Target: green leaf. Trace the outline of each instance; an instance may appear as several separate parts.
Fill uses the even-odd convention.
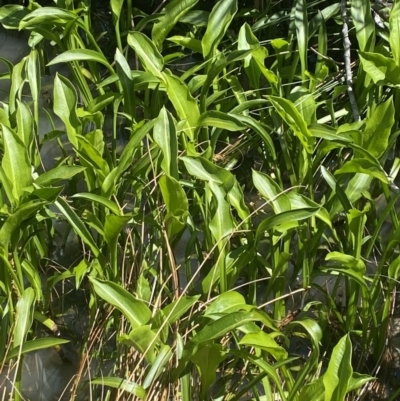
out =
[[[400,66],[397,65],[393,59],[378,53],[366,52],[359,51],[359,55],[362,67],[366,73],[370,76],[374,83],[378,85],[390,85],[395,86],[400,85]]]
[[[159,183],[161,191],[167,211],[167,215],[165,221],[167,227],[168,237],[171,238],[180,232],[185,228],[187,218],[189,214],[189,207],[186,195],[183,189],[177,180],[169,176],[164,176],[160,178]]]
[[[271,354],[277,361],[286,359],[288,355],[287,352],[283,347],[279,346],[271,335],[262,331],[255,333],[251,333],[245,334],[243,338],[240,340],[239,344],[243,345],[247,345],[253,347],[263,350]]]
[[[162,311],[168,321],[168,324],[173,324],[178,320],[197,302],[201,295],[191,296],[185,296],[181,297],[177,300],[166,306]]]
[[[321,21],[325,21],[325,22],[339,14],[340,10],[340,3],[336,3],[328,6],[323,9],[313,17],[309,23],[309,26],[308,37],[312,37],[317,31],[323,22]]]
[[[134,348],[142,354],[144,354],[146,361],[151,365],[154,361],[156,356],[155,353],[155,348],[159,341],[157,334],[147,325],[143,325],[145,326],[134,327],[128,335],[123,335],[118,338],[118,341],[123,344],[125,344]]]
[[[13,131],[5,125],[1,125],[3,135],[4,153],[1,164],[7,179],[12,189],[13,199],[10,199],[10,202],[19,203],[20,199],[24,193],[24,189],[32,183],[31,166],[28,158],[27,149],[20,137]]]
[[[202,39],[202,43],[203,55],[205,59],[209,59],[215,56],[217,47],[224,36],[238,9],[237,0],[219,0],[214,6],[210,14],[206,31]]]
[[[121,155],[117,168],[117,173],[114,179],[118,180],[127,169],[132,165],[132,161],[133,157],[135,151],[141,143],[146,134],[152,129],[155,123],[155,120],[150,120],[132,133],[131,138],[128,143],[125,147]]]
[[[6,362],[17,357],[20,353],[22,355],[28,353],[39,350],[58,346],[64,344],[68,343],[71,341],[59,338],[46,337],[44,338],[38,338],[34,340],[28,341],[23,344],[22,347],[17,347],[10,350],[7,355]]]
[[[63,166],[56,167],[40,175],[34,182],[36,184],[42,186],[52,185],[60,181],[68,180],[78,174],[85,170],[85,167],[77,166],[61,165]]]
[[[177,44],[186,48],[190,50],[192,50],[198,53],[202,53],[201,41],[200,40],[185,36],[173,36],[167,39],[167,40]]]
[[[129,321],[133,329],[147,324],[151,317],[151,311],[144,302],[138,300],[131,294],[119,285],[113,282],[100,280],[90,277],[89,278],[97,295],[120,311]]]
[[[177,137],[174,119],[164,106],[161,110],[159,115],[155,122],[153,132],[154,140],[161,149],[163,156],[161,163],[162,168],[166,174],[176,179],[179,177],[178,170],[178,146]]]
[[[54,203],[60,211],[65,217],[69,223],[73,228],[78,236],[88,245],[96,257],[99,257],[100,251],[97,246],[91,234],[87,228],[79,217],[67,202],[64,198],[60,198]]]
[[[291,210],[291,204],[288,198],[286,193],[282,190],[276,182],[267,175],[259,172],[253,169],[252,173],[253,181],[254,185],[259,192],[266,200],[270,202],[276,214],[277,214]]]
[[[263,233],[271,229],[276,229],[282,232],[298,226],[300,221],[308,219],[318,213],[319,208],[306,208],[300,209],[287,211],[267,218],[263,220],[260,224],[257,229],[257,238],[260,238]]]
[[[198,332],[186,345],[182,358],[187,359],[191,358],[196,352],[199,345],[215,340],[234,330],[251,322],[260,321],[268,327],[275,330],[274,324],[269,316],[258,310],[254,309],[250,311],[241,311],[233,312],[209,323]]]
[[[146,393],[145,389],[141,386],[131,381],[114,377],[102,377],[100,378],[93,379],[89,382],[92,384],[96,384],[110,387],[115,388],[119,390],[127,392],[137,397],[142,400],[146,400]]]
[[[72,198],[80,198],[89,200],[89,201],[97,203],[111,210],[116,216],[120,216],[122,212],[116,203],[102,196],[97,195],[90,193],[79,193],[74,195],[73,194]]]
[[[65,51],[50,61],[47,65],[50,66],[61,63],[66,63],[76,61],[92,61],[97,62],[105,66],[108,70],[113,72],[113,69],[103,54],[93,50],[85,49],[74,49]]]
[[[235,291],[228,291],[230,292],[225,292],[219,295],[208,307],[203,316],[209,316],[214,314],[229,313],[234,312],[240,310],[244,308],[246,304],[245,299],[241,294]]]
[[[347,161],[340,169],[336,170],[335,174],[357,173],[361,173],[369,175],[378,179],[384,183],[388,185],[388,179],[385,172],[381,166],[377,163],[375,163],[370,160],[358,158],[354,158],[354,159]]]
[[[225,238],[232,233],[235,227],[231,213],[230,209],[230,205],[226,199],[226,193],[215,181],[211,180],[209,183],[210,188],[213,193],[213,198],[216,202],[216,207],[212,217],[209,223],[209,227],[214,239],[218,242]]]
[[[117,74],[123,90],[124,108],[125,113],[131,116],[135,116],[135,94],[134,81],[132,77],[131,69],[127,61],[118,48],[116,50],[115,59]]]
[[[161,73],[165,82],[167,94],[169,99],[173,105],[178,115],[181,120],[186,120],[184,127],[184,133],[189,137],[192,142],[196,139],[194,133],[197,127],[200,114],[197,102],[191,94],[186,84],[179,78],[173,75],[165,73]]]
[[[0,244],[3,249],[7,249],[11,238],[15,230],[20,228],[22,222],[28,219],[34,215],[41,208],[49,202],[43,201],[34,200],[25,203],[15,209],[14,213],[9,216],[4,223],[0,230]]]
[[[229,131],[235,132],[240,131],[246,128],[246,127],[235,115],[222,112],[218,111],[207,111],[201,115],[198,124],[200,126],[209,126],[223,129]]]
[[[307,125],[300,113],[298,112],[293,103],[286,99],[280,97],[272,96],[267,96],[276,110],[281,117],[289,126],[293,131],[300,141],[306,151],[311,154],[313,151],[314,139],[311,134],[307,127]]]
[[[332,227],[332,223],[328,211],[320,205],[305,196],[294,191],[290,191],[287,196],[290,201],[291,206],[291,210],[301,209],[308,208],[320,208],[318,212],[316,213],[316,217],[323,221],[330,227]]]
[[[377,158],[381,157],[383,153],[387,150],[389,139],[394,122],[395,111],[392,96],[390,98],[376,107],[372,114],[367,120],[364,131],[362,135],[363,141],[363,147],[367,149],[371,154]]]
[[[25,289],[21,297],[18,301],[16,307],[16,313],[14,333],[13,340],[13,348],[20,347],[24,344],[27,335],[31,327],[33,320],[34,309],[35,299],[35,291],[30,287]]]
[[[163,41],[171,30],[183,17],[193,6],[197,4],[198,0],[174,0],[167,4],[164,10],[165,14],[159,18],[157,22],[153,24],[152,34],[152,38],[156,46],[161,49]]]
[[[228,171],[222,168],[215,165],[206,159],[201,157],[184,156],[180,158],[184,163],[186,168],[190,174],[197,178],[207,182],[211,180],[215,181],[219,185],[223,187],[226,193],[233,187],[235,180],[233,175]]]
[[[191,358],[191,360],[197,367],[200,373],[201,384],[200,399],[206,399],[207,394],[209,389],[216,380],[216,372],[218,367],[220,363],[226,359],[227,355],[224,351],[222,345],[218,344],[206,344],[199,349]]]
[[[342,338],[334,348],[329,363],[328,368],[323,378],[323,382],[325,387],[325,401],[345,401],[345,397],[348,391],[351,378],[353,374],[353,369],[351,364],[352,352],[352,347],[349,335],[348,334]]]
[[[57,73],[54,82],[54,93],[53,97],[54,101],[54,112],[62,121],[65,125],[69,141],[77,150],[78,144],[76,137],[77,134],[81,133],[82,129],[81,123],[77,114],[77,96],[75,88],[69,80]]]
[[[69,22],[75,20],[79,18],[77,14],[57,7],[40,7],[25,16],[22,20],[19,26],[19,29],[38,26],[45,24],[46,25],[55,24],[60,25],[64,25]]]
[[[16,121],[17,119],[17,133],[20,138],[24,144],[27,150],[28,151],[33,141],[34,141],[33,136],[33,120],[31,111],[27,105],[17,100]]]
[[[163,58],[157,49],[154,43],[145,35],[137,31],[133,31],[128,34],[127,42],[135,51],[137,55],[140,59],[145,69],[153,75],[162,79],[162,71],[164,67],[164,63]]]
[[[371,9],[369,1],[359,0],[352,0],[351,5],[351,11],[352,19],[354,26],[356,30],[356,34],[360,50],[369,52],[374,50],[375,46],[375,23],[372,16]]]
[[[389,20],[389,33],[390,31],[389,40],[394,60],[398,67],[400,64],[400,1],[395,1],[392,6],[390,13]]]
[[[302,81],[306,80],[306,72],[308,69],[307,65],[308,57],[308,20],[307,7],[306,0],[297,0],[295,6],[295,11],[294,15],[296,31],[297,42],[301,65],[302,75]]]
[[[164,367],[171,359],[173,355],[171,349],[168,345],[162,345],[158,353],[156,358],[150,368],[147,375],[143,381],[143,388],[145,389],[149,388],[160,375],[164,371]]]

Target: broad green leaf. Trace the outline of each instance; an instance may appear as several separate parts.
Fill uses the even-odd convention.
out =
[[[34,141],[33,138],[33,120],[31,111],[27,105],[17,100],[17,104],[16,117],[17,123],[16,125],[17,129],[17,133],[19,137],[24,144],[28,152]]]
[[[133,295],[116,283],[109,281],[100,280],[90,277],[90,280],[97,295],[120,311],[129,321],[133,329],[134,328],[146,325],[149,321],[151,317],[151,311],[145,303],[136,299]]]
[[[286,99],[280,97],[272,96],[267,96],[278,113],[281,117],[289,126],[293,131],[300,141],[306,151],[311,154],[313,151],[314,139],[311,134],[307,127],[306,123],[301,115],[297,110],[293,104],[293,103]]]
[[[321,171],[322,175],[329,186],[332,190],[334,195],[336,194],[342,207],[346,212],[350,210],[352,206],[345,192],[337,182],[334,176],[323,166],[321,166]],[[337,206],[336,208],[332,207],[333,211],[330,212],[330,216],[333,217],[341,208]]]
[[[22,29],[28,27],[32,27],[39,26],[43,24],[55,24],[65,26],[66,23],[75,20],[79,18],[77,14],[57,7],[40,7],[25,16],[20,23],[19,28]]]
[[[186,120],[184,127],[184,133],[193,141],[195,137],[194,133],[197,127],[200,114],[197,102],[191,94],[186,84],[179,78],[173,75],[166,73],[162,74],[165,84],[168,97],[174,107],[176,112],[181,120]]]
[[[79,193],[74,195],[73,194],[72,198],[80,198],[88,200],[92,202],[97,203],[111,210],[116,216],[120,216],[122,212],[116,203],[102,196],[97,195],[90,193]]]
[[[207,111],[201,115],[198,124],[200,126],[209,126],[223,129],[229,131],[235,132],[240,131],[246,128],[246,127],[235,115],[218,111]]]
[[[183,189],[179,183],[175,178],[168,176],[164,176],[160,178],[159,183],[161,191],[167,211],[167,214],[165,219],[165,223],[167,227],[168,237],[172,239],[173,237],[184,229],[186,225],[186,221],[189,214],[189,207],[186,195]]]
[[[209,223],[209,227],[212,234],[215,240],[219,241],[227,236],[232,233],[235,227],[231,213],[229,204],[226,199],[226,193],[215,181],[211,180],[209,183],[210,188],[213,194],[213,198],[216,202],[215,211]]]
[[[146,361],[150,364],[154,363],[155,357],[155,348],[158,343],[158,337],[155,331],[151,330],[150,326],[146,325],[133,328],[129,334],[130,335],[123,335],[118,338],[118,342],[125,344],[132,347],[138,351],[145,356]]]
[[[15,325],[13,339],[13,348],[22,347],[22,346],[31,327],[33,321],[33,317],[35,305],[35,291],[30,287],[25,289],[21,297],[18,301],[16,307],[16,312]]]
[[[135,94],[134,81],[132,77],[131,69],[127,61],[118,48],[116,50],[115,59],[117,74],[122,87],[123,92],[124,112],[131,116],[135,116]]]
[[[215,383],[216,379],[216,372],[218,367],[220,363],[226,359],[227,355],[226,351],[224,351],[222,345],[218,344],[205,344],[191,357],[191,361],[195,364],[198,369],[200,373],[201,387],[200,395],[200,399],[206,399],[210,387]]]
[[[7,29],[18,29],[20,21],[27,15],[30,13],[29,9],[20,5],[12,5],[10,4],[6,7],[0,7],[0,21],[3,26]]]
[[[190,50],[192,50],[198,53],[202,53],[201,41],[200,40],[185,36],[173,36],[167,39],[167,40],[177,44],[186,48]]]
[[[347,161],[340,169],[336,170],[335,174],[340,175],[338,174],[355,173],[361,173],[366,174],[378,179],[384,183],[388,185],[388,179],[385,172],[382,167],[378,164],[366,159],[354,158],[354,159]]]
[[[137,31],[133,31],[128,34],[127,42],[135,51],[137,55],[140,59],[144,67],[147,71],[151,73],[155,76],[162,79],[162,75],[161,72],[164,67],[164,63],[163,58],[157,49],[154,43],[145,35]]]
[[[350,381],[353,374],[353,369],[351,364],[352,354],[352,347],[349,335],[346,335],[340,339],[338,343],[334,348],[329,363],[328,368],[323,378],[323,382],[325,387],[325,401],[344,401],[345,397],[349,390]]]
[[[256,120],[256,119],[249,116],[240,115],[236,114],[236,118],[250,129],[254,130],[260,137],[263,141],[271,156],[273,160],[276,160],[276,152],[274,144],[272,140],[271,136],[263,126],[260,121]]]
[[[300,209],[287,211],[270,217],[268,217],[261,222],[257,229],[257,238],[260,238],[263,233],[271,229],[275,229],[281,231],[286,231],[299,225],[300,221],[308,219],[318,213],[319,208],[306,208]]]
[[[323,401],[325,398],[325,389],[323,381],[323,377],[319,377],[318,379],[306,384],[306,385],[301,388],[299,396],[299,399],[318,401]]]
[[[383,153],[387,150],[389,139],[394,122],[395,111],[392,96],[388,100],[378,105],[371,115],[367,120],[365,128],[362,134],[363,142],[363,147],[367,149],[371,154],[377,158],[381,157]]]
[[[125,147],[121,155],[117,168],[117,173],[114,180],[118,180],[127,169],[131,166],[134,153],[140,145],[142,141],[145,136],[153,127],[155,123],[155,120],[150,120],[138,129],[133,131],[130,139],[128,143]]]
[[[279,346],[271,335],[262,331],[255,333],[249,333],[244,335],[244,337],[240,340],[239,344],[243,345],[247,345],[253,347],[266,351],[272,355],[277,361],[286,359],[288,355],[286,350],[283,347]]]
[[[252,50],[237,50],[235,51],[228,52],[226,56],[222,55],[216,59],[216,61],[211,64],[211,67],[207,74],[206,79],[204,82],[202,90],[200,96],[200,110],[205,113],[207,106],[207,95],[210,87],[213,85],[214,81],[219,74],[222,73],[225,68],[231,64],[242,60],[250,54]]]
[[[105,217],[104,234],[105,241],[106,241],[110,248],[116,248],[118,241],[118,237],[121,231],[127,222],[131,220],[131,216],[117,216],[110,214]]]
[[[229,313],[237,311],[244,308],[246,304],[245,299],[241,294],[235,291],[228,291],[230,292],[225,292],[219,295],[208,307],[203,316],[207,316],[215,314],[225,313]]]
[[[186,168],[190,174],[197,178],[207,182],[211,180],[215,181],[219,185],[220,185],[224,188],[225,192],[229,192],[229,190],[233,187],[235,180],[233,175],[228,171],[222,168],[215,165],[203,157],[198,157],[184,156],[180,158],[184,163]]]
[[[369,52],[374,50],[375,46],[375,23],[372,16],[371,9],[369,1],[359,0],[352,0],[351,5],[351,11],[352,19],[354,26],[356,30],[356,34],[360,50]]]
[[[191,8],[197,4],[198,0],[174,0],[169,2],[164,9],[164,15],[159,18],[157,22],[154,23],[152,30],[152,38],[156,46],[160,49],[164,40],[176,23],[180,21],[183,17]]]
[[[261,70],[258,63],[264,63],[265,58],[268,56],[268,51],[264,47],[260,47],[259,41],[252,31],[250,26],[246,22],[240,29],[238,39],[238,50],[252,50],[251,54],[248,55],[244,60],[244,65],[245,71],[249,79],[250,88],[255,89],[259,87],[259,82],[261,74]],[[255,60],[256,58],[258,62]]]
[[[110,387],[115,388],[121,391],[124,391],[137,397],[142,400],[146,400],[146,392],[144,388],[138,384],[128,380],[115,377],[102,377],[100,378],[92,379],[89,383],[94,384],[101,385]]]
[[[163,313],[168,321],[168,324],[173,324],[179,319],[197,302],[201,295],[191,296],[184,296],[175,301],[163,308]]]
[[[215,56],[217,47],[224,36],[238,9],[237,0],[219,0],[214,6],[210,14],[206,31],[202,39],[202,43],[203,55],[205,59],[209,59]]]
[[[304,81],[306,78],[306,72],[308,69],[307,65],[308,57],[308,17],[306,0],[296,0],[294,17],[295,19],[294,24],[295,22],[296,31],[297,43],[300,59],[302,74],[302,80]]]
[[[389,23],[389,30],[390,34],[389,39],[392,52],[395,63],[400,66],[400,1],[394,1],[390,12]]]
[[[23,355],[31,352],[53,347],[56,347],[63,344],[69,343],[70,341],[65,339],[48,337],[38,338],[34,340],[28,341],[23,343],[22,347],[17,347],[10,350],[7,355],[6,362],[19,356],[19,354]]]
[[[273,208],[276,214],[277,214],[291,210],[291,204],[285,192],[281,189],[277,183],[268,176],[253,169],[252,173],[253,181],[254,185],[263,197],[268,201],[270,201]]]
[[[77,96],[75,88],[69,80],[57,73],[54,82],[54,112],[62,121],[65,125],[69,141],[76,148],[78,148],[78,143],[76,137],[77,134],[81,133],[82,129],[81,123],[77,115]]]
[[[34,182],[36,184],[41,186],[45,186],[52,185],[60,181],[68,180],[78,174],[85,170],[85,167],[77,166],[61,165],[63,166],[56,167],[40,175]]]
[[[143,388],[145,389],[149,388],[152,383],[156,380],[163,371],[165,366],[171,359],[173,355],[171,349],[168,345],[162,345],[158,353],[156,358],[150,368],[146,377],[143,382]]]
[[[297,87],[291,92],[289,96],[289,100],[293,102],[294,105],[308,126],[316,121],[316,104],[315,99],[313,94],[301,87]]]
[[[364,274],[366,269],[365,263],[362,260],[358,259],[351,255],[349,255],[334,251],[327,254],[325,258],[326,261],[333,261],[339,263],[339,264],[355,271],[356,272]]]
[[[36,300],[39,302],[42,302],[44,297],[43,296],[42,284],[42,280],[40,276],[40,273],[37,268],[32,263],[32,262],[27,259],[24,259],[21,264],[23,271],[24,276],[26,277],[35,293]]]
[[[339,14],[340,10],[340,3],[336,3],[328,6],[323,9],[318,13],[310,20],[309,25],[308,37],[312,37],[317,31],[321,25],[322,21],[326,21],[325,22]]]
[[[15,209],[14,213],[9,216],[5,221],[3,225],[0,230],[0,244],[3,249],[7,249],[11,238],[15,230],[20,228],[22,222],[30,218],[39,210],[49,202],[43,201],[34,200],[34,201],[25,202],[20,206]]]
[[[174,119],[164,106],[161,110],[159,115],[154,124],[153,133],[154,140],[161,149],[163,156],[161,163],[161,167],[166,174],[178,180],[178,145],[177,136]]]
[[[116,20],[119,20],[121,15],[122,10],[123,8],[124,0],[111,0],[110,3],[111,8],[113,15]]]
[[[250,311],[241,311],[233,312],[209,323],[190,339],[190,341],[186,344],[183,356],[184,360],[193,356],[196,352],[197,346],[214,340],[220,338],[231,331],[234,330],[251,322],[260,321],[268,327],[275,330],[274,324],[269,316],[258,310],[255,309]]]
[[[320,208],[318,212],[316,213],[316,217],[323,221],[330,227],[332,227],[332,223],[328,211],[315,202],[305,196],[294,191],[290,191],[287,195],[291,205],[291,210],[301,209],[308,208]]]
[[[362,67],[366,73],[370,76],[374,83],[378,85],[393,85],[395,86],[400,85],[400,66],[397,65],[393,59],[378,53],[366,52],[359,51],[359,55]]]
[[[74,61],[92,61],[97,62],[105,66],[109,71],[113,72],[113,69],[106,58],[105,58],[103,54],[93,50],[85,49],[74,49],[65,51],[51,60],[47,65],[50,66],[61,63],[66,63]]]
[[[13,131],[4,125],[1,125],[3,137],[4,153],[1,164],[6,177],[5,178],[11,186],[12,190],[13,199],[10,199],[10,202],[18,204],[24,193],[24,189],[32,183],[31,167],[27,152],[27,148],[20,137]]]
[[[338,141],[338,140],[342,142],[352,142],[352,138],[344,133],[339,133],[333,128],[329,126],[322,124],[317,123],[313,123],[308,126],[309,132],[310,130],[311,135],[317,138],[321,138],[330,141]]]
[[[96,257],[99,257],[100,251],[91,234],[83,222],[80,218],[71,207],[66,200],[61,197],[54,203],[75,231],[78,236],[88,245]]]

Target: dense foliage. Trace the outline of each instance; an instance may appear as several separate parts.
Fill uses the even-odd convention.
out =
[[[397,144],[400,113],[400,2],[338,1],[183,0],[135,2],[131,0],[29,2],[3,2],[0,14],[6,40],[22,42],[23,55],[14,60],[1,58],[3,99],[0,111],[0,358],[3,362],[0,384],[16,401],[28,397],[24,382],[29,355],[53,348],[60,364],[76,364],[65,398],[167,400],[319,400],[372,399],[378,393],[396,400],[400,357],[393,352],[397,314],[396,286],[400,271],[397,173],[400,167]]]

